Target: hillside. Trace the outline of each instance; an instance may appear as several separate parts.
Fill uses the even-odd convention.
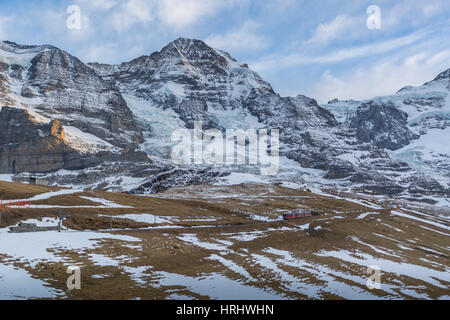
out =
[[[304,192],[281,186],[254,185],[178,188],[147,197],[101,192],[85,192],[77,190],[44,191],[31,202],[31,208],[11,208],[4,211],[0,232],[2,247],[0,255],[0,295],[2,299],[20,298],[89,299],[346,299],[447,299],[450,282],[448,219],[436,216],[427,209],[412,209],[407,203],[396,209],[388,207],[389,199],[364,197],[355,193],[352,197],[329,196],[311,192]],[[36,223],[40,226],[54,226],[60,214],[67,215],[63,232],[7,233],[7,226],[14,226],[18,221]],[[66,290],[67,264],[82,267],[82,290],[70,292]],[[382,269],[381,289],[370,289],[366,286],[367,266],[376,265]],[[313,209],[318,215],[288,222],[280,220],[280,214],[297,208]],[[14,190],[23,186],[4,184]],[[21,278],[20,284],[13,281],[17,277]]]

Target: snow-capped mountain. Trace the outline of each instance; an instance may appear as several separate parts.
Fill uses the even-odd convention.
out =
[[[441,73],[433,80],[418,87],[407,86],[391,96],[377,97],[368,101],[341,101],[335,100],[323,107],[333,113],[340,122],[357,128],[359,141],[369,142],[385,149],[390,158],[406,163],[414,173],[414,175],[399,175],[397,179],[402,187],[409,186],[409,190],[416,194],[428,193],[425,189],[444,190],[450,187],[450,150],[448,142],[450,135],[450,69]]]
[[[210,47],[201,41],[180,38],[157,52],[119,65],[85,64],[68,53],[51,46],[22,46],[8,42],[0,42],[0,105],[10,107],[0,110],[1,163],[0,170],[5,173],[43,172],[51,181],[67,184],[83,184],[100,188],[138,192],[155,192],[171,186],[211,182],[234,171],[252,173],[253,169],[247,166],[231,167],[179,167],[170,162],[172,132],[180,128],[193,129],[195,121],[203,121],[203,128],[234,129],[280,128],[281,166],[279,175],[268,179],[273,182],[282,180],[369,189],[380,193],[408,197],[413,193],[416,199],[433,201],[448,198],[450,183],[450,151],[446,145],[450,120],[449,70],[419,88],[407,87],[392,96],[363,101],[334,101],[320,107],[315,100],[301,95],[294,97],[281,97],[259,75],[224,52]],[[32,128],[33,137],[24,135],[22,130],[13,127],[13,123],[22,128]],[[58,145],[58,158],[51,157]]]

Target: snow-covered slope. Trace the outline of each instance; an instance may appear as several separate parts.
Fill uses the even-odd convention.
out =
[[[409,189],[416,189],[417,180],[420,180],[422,185],[428,185],[448,190],[450,181],[450,150],[447,145],[450,123],[450,69],[443,72],[431,81],[417,87],[410,86],[403,88],[393,95],[379,97],[366,101],[345,101],[333,100],[323,107],[332,112],[341,123],[353,123],[363,120],[357,115],[364,112],[368,105],[378,105],[381,110],[372,110],[366,114],[366,121],[359,129],[364,128],[362,136],[373,143],[382,145],[392,159],[406,163],[413,169],[414,176],[399,174],[397,179],[403,186],[414,180]],[[373,129],[377,124],[385,130]],[[388,117],[386,110],[391,111]],[[395,124],[396,118],[401,120]],[[370,131],[374,132],[370,137]]]
[[[126,185],[127,192],[133,184],[135,192],[152,192],[176,185],[210,182],[236,171],[251,176],[259,171],[251,166],[212,167],[208,166],[180,167],[170,162],[170,155],[174,144],[171,140],[172,133],[179,128],[193,129],[195,121],[203,121],[203,129],[280,129],[280,170],[278,175],[261,179],[268,182],[291,181],[298,183],[314,183],[342,188],[362,188],[385,194],[417,198],[428,201],[449,196],[449,154],[444,146],[429,143],[446,139],[450,122],[449,83],[449,71],[444,72],[433,80],[419,87],[408,87],[391,96],[379,97],[366,101],[333,101],[320,107],[314,99],[300,95],[296,97],[282,97],[273,90],[271,86],[245,64],[238,62],[225,52],[212,48],[198,40],[180,38],[164,47],[161,51],[118,65],[108,65],[96,63],[85,64],[69,54],[51,46],[22,46],[8,42],[0,43],[0,104],[25,110],[35,124],[48,125],[57,119],[65,134],[56,135],[68,149],[61,154],[62,160],[67,154],[91,155],[88,161],[72,161],[70,167],[63,159],[57,169],[78,169],[73,174],[49,173],[50,180],[73,184],[88,184],[93,187],[120,190],[121,181],[134,181]],[[6,168],[14,167],[12,162]]]

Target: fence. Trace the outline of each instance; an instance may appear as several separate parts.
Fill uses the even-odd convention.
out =
[[[21,209],[22,208],[31,208],[31,201],[29,200],[4,200],[0,200],[0,210],[4,209],[13,208]]]

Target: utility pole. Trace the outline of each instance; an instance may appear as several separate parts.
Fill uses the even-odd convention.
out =
[[[62,216],[61,211],[59,211],[58,222],[58,232],[61,232],[62,224],[61,219],[62,221]]]

